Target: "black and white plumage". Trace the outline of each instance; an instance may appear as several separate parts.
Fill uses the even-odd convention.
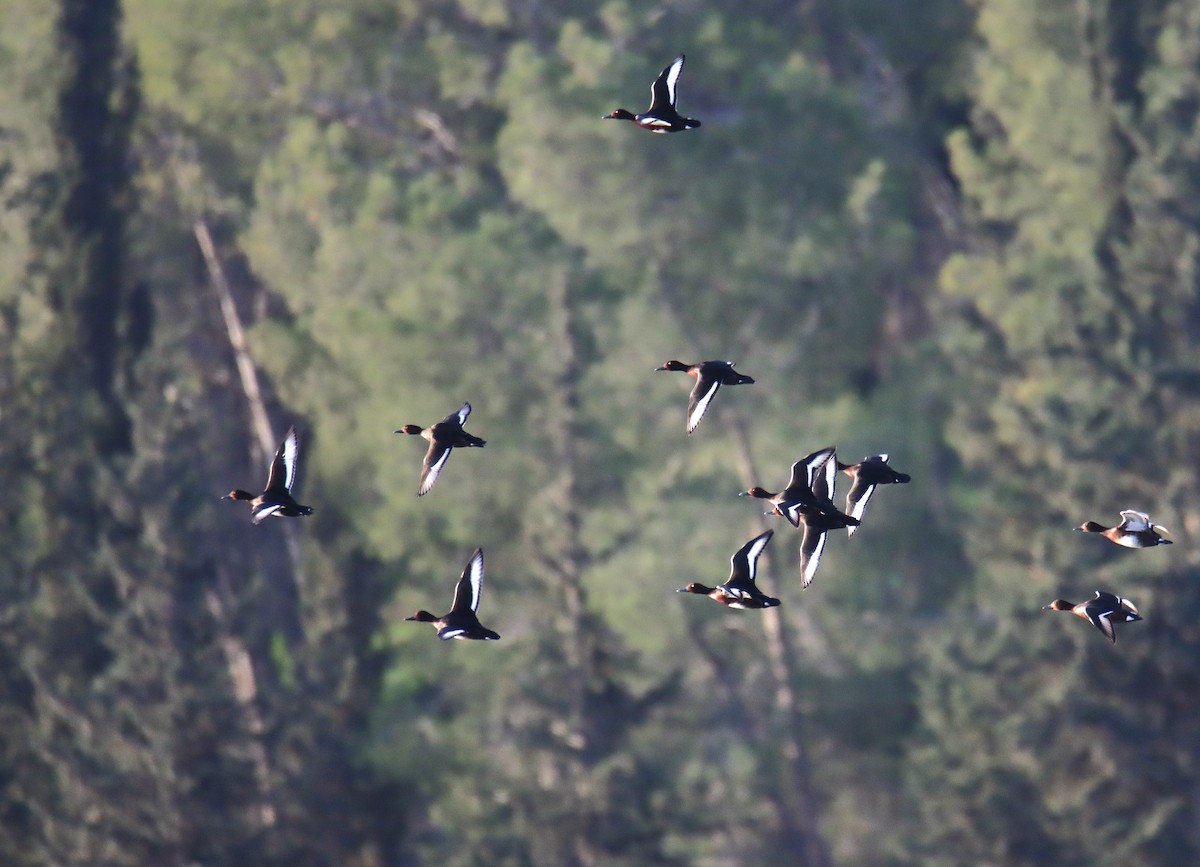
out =
[[[912,478],[907,474],[896,471],[888,464],[889,456],[886,452],[875,455],[866,457],[858,464],[852,465],[837,463],[837,468],[851,476],[854,480],[846,499],[846,513],[861,521],[867,505],[879,484],[907,484]],[[853,524],[848,527],[848,535],[853,536],[857,526]]]
[[[438,630],[438,639],[499,640],[500,634],[480,624],[476,614],[480,601],[484,571],[483,552],[481,548],[475,550],[456,586],[451,610],[439,618],[426,611],[421,609],[405,620],[432,623]]]
[[[720,387],[754,383],[754,378],[734,371],[734,362],[719,360],[706,361],[690,365],[672,358],[655,371],[669,371],[684,372],[695,378],[696,382],[690,393],[687,414],[686,431],[689,435],[696,429]]]
[[[1164,538],[1158,534],[1170,532],[1163,526],[1153,522],[1146,512],[1129,509],[1120,512],[1123,521],[1115,527],[1106,528],[1092,521],[1087,521],[1075,529],[1080,532],[1101,534],[1116,544],[1130,548],[1145,548],[1172,544],[1171,540]]]
[[[619,108],[603,118],[628,120],[643,128],[655,133],[669,133],[698,128],[702,125],[699,120],[682,116],[676,109],[678,93],[678,82],[685,60],[685,55],[681,54],[663,70],[653,83],[651,89],[652,103],[645,113],[635,114],[623,108]]]
[[[738,609],[759,609],[779,606],[780,600],[765,595],[756,587],[757,560],[773,536],[774,530],[768,530],[748,542],[732,555],[730,577],[723,583],[712,588],[698,583],[691,583],[677,591],[705,595],[728,607]]]
[[[250,502],[252,509],[252,522],[257,525],[270,516],[297,517],[311,515],[314,509],[294,501],[291,491],[295,481],[298,461],[299,443],[297,430],[293,425],[288,430],[272,461],[265,489],[258,497],[240,489],[232,491],[223,498]]]
[[[811,455],[807,467],[811,493],[815,503],[815,507],[796,507],[797,518],[804,528],[801,546],[800,569],[803,589],[808,587],[815,577],[826,542],[828,531],[855,526],[859,519],[840,512],[833,503],[838,467],[833,446]]]
[[[470,403],[465,403],[461,408],[430,427],[422,429],[419,425],[407,424],[394,432],[420,436],[428,441],[429,445],[423,460],[417,495],[422,496],[430,491],[438,479],[453,449],[457,447],[483,447],[487,442],[466,432],[463,427],[472,409]]]
[[[1063,599],[1056,599],[1042,610],[1068,611],[1090,622],[1115,645],[1115,624],[1136,621],[1142,619],[1133,603],[1127,599],[1105,591],[1096,591],[1095,597],[1087,602],[1075,604]]]
[[[795,527],[800,527],[802,515],[806,513],[824,513],[832,518],[847,519],[834,505],[831,498],[836,469],[829,467],[835,457],[835,448],[831,446],[815,451],[792,464],[788,485],[777,494],[756,486],[740,494],[768,500],[775,507],[768,513],[783,516]]]

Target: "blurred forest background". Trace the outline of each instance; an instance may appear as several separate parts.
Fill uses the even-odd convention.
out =
[[[0,36],[0,688],[0,863],[16,865],[1175,865],[1200,863],[1200,400],[1200,5],[1193,0],[846,0],[651,3],[494,0],[6,0]],[[833,442],[844,461],[885,450],[914,483],[879,490],[856,537],[832,534],[816,583],[800,594],[797,534],[734,493],[752,483],[781,487],[792,460]],[[298,492],[314,516],[256,526],[224,492],[262,484],[270,456],[290,423],[303,433]],[[481,619],[504,635],[500,643],[437,642],[430,628],[401,619],[422,606],[441,613],[474,546],[488,556]],[[730,553],[768,525],[780,529],[763,559],[762,588],[785,602],[770,612],[735,612],[673,590],[726,577]],[[424,443],[392,434],[402,423],[432,424],[469,399],[486,450],[455,455],[431,495],[414,496]],[[652,372],[670,358],[733,358],[758,384],[722,393],[695,436],[683,435],[688,378]],[[667,137],[599,119],[617,106],[643,110],[654,75],[684,50],[679,108],[704,128]],[[1145,617],[1110,645],[1086,622],[1039,610],[1057,595],[1080,601],[1101,587],[1132,598]],[[1171,528],[1173,547],[1132,552],[1070,530],[1134,506]]]

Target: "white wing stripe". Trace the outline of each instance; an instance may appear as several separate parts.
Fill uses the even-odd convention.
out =
[[[469,575],[471,591],[471,602],[470,606],[472,611],[477,611],[480,601],[481,592],[483,577],[483,553],[481,549],[472,560],[469,566]]]
[[[294,483],[296,471],[298,448],[298,438],[294,428],[290,428],[284,442],[283,458],[285,467],[285,486],[290,492]]]
[[[674,106],[677,100],[677,84],[682,68],[685,59],[681,56],[674,61],[669,69],[666,82],[670,104]]]
[[[756,580],[757,560],[771,538],[771,534],[762,534],[755,542],[747,554],[748,566],[748,574],[751,581]]]
[[[720,385],[720,381],[714,380],[711,387],[706,394],[699,396],[692,413],[688,420],[688,433],[693,432],[700,422],[713,398],[719,389]]]
[[[435,484],[442,469],[453,450],[452,448],[447,448],[439,459],[430,465],[427,473],[419,491],[420,494],[427,493]]]

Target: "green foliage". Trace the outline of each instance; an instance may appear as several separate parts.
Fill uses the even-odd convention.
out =
[[[2,763],[0,859],[7,863],[394,864],[1169,864],[1194,862],[1195,571],[1196,313],[1199,14],[1193,4],[937,0],[914,9],[870,0],[839,5],[426,2],[159,3],[16,2],[0,35],[0,467],[11,495],[0,512]],[[720,582],[730,553],[769,522],[737,490],[781,486],[794,459],[830,442],[845,461],[883,450],[914,482],[879,490],[856,537],[832,533],[816,584],[801,595],[795,570],[801,536],[779,522],[760,579],[782,608],[742,613],[672,591],[689,581]],[[313,517],[255,527],[221,493],[262,482],[258,412],[276,436],[294,422],[303,434],[299,490]],[[505,637],[498,644],[440,643],[407,613],[443,609],[473,547],[488,558],[481,618]],[[654,74],[686,50],[679,103],[703,128],[660,137],[600,117],[619,105],[640,110]],[[466,400],[486,448],[456,451],[430,495],[414,496],[424,442],[392,431],[439,420]],[[758,383],[723,390],[695,435],[682,432],[689,379],[652,370],[669,358],[731,358]],[[1098,586],[1133,597],[1145,616],[1110,647],[1088,623],[1039,609],[1055,595],[1084,599]],[[1068,528],[1142,507],[1174,531],[1172,548],[1131,552]],[[263,396],[255,396],[229,346],[237,337],[213,293],[216,276],[228,282]],[[71,40],[71,21],[94,14],[93,38]]]
[[[966,549],[977,577],[957,597],[984,622],[978,630],[930,636],[920,704],[927,743],[914,749],[913,774],[925,791],[925,849],[944,863],[1177,863],[1195,859],[1195,838],[1180,819],[1193,757],[1175,753],[1165,732],[1187,687],[1170,674],[1196,658],[1195,635],[1172,624],[1195,606],[1194,557],[1186,548],[1194,486],[1180,477],[1178,444],[1194,438],[1189,389],[1157,371],[1186,369],[1195,353],[1192,303],[1191,266],[1163,253],[1164,232],[1174,250],[1195,249],[1195,225],[1180,222],[1162,197],[1195,193],[1195,177],[1162,156],[1195,136],[1192,122],[1146,109],[1159,102],[1156,84],[1178,60],[1169,47],[1181,27],[1195,33],[1196,17],[1189,4],[1165,4],[1163,12],[1095,4],[1034,7],[1000,2],[981,5],[978,29],[987,46],[975,65],[975,125],[952,140],[953,159],[988,242],[947,262],[940,281],[949,301],[946,335],[962,377],[993,399],[956,406],[950,434],[975,482],[988,482],[995,495],[972,500],[975,533]],[[1132,557],[1063,532],[1074,523],[1133,507],[1182,530],[1174,547]],[[1133,598],[1148,620],[1122,631],[1115,649],[1079,622],[1030,622],[1054,596],[1088,598],[1097,586]],[[985,732],[967,721],[982,717],[992,722]]]

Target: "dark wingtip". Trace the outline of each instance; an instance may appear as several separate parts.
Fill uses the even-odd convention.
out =
[[[911,480],[911,476],[907,474],[901,473],[897,473],[897,483],[909,483]]]

